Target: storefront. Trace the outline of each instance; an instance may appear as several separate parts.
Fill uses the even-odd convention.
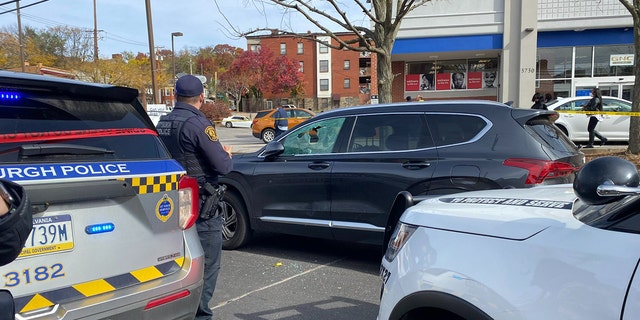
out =
[[[631,100],[634,83],[634,53],[632,32],[631,28],[618,29],[592,30],[582,32],[562,33],[540,33],[538,43],[536,70],[536,91],[545,94],[550,94],[555,98],[588,95],[592,88],[597,87],[601,89],[603,95],[613,96],[625,99]],[[555,46],[559,43],[565,46]]]

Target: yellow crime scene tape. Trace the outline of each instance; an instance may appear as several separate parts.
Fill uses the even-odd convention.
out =
[[[592,111],[585,111],[559,110],[555,110],[556,112],[560,113],[575,114],[602,115],[606,115],[627,116],[640,116],[640,112],[626,112],[604,111],[600,111],[596,112]]]

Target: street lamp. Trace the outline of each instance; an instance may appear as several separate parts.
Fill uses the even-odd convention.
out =
[[[172,55],[173,76],[175,82],[176,73],[175,64],[174,41],[174,37],[178,37],[183,36],[183,33],[181,32],[174,32],[172,33],[171,34]]]

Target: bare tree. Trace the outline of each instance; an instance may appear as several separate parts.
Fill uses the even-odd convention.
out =
[[[640,112],[640,0],[635,0],[631,1],[627,0],[619,0],[627,9],[631,14],[633,18],[634,42],[634,49],[635,53],[634,58],[634,72],[635,78],[633,94],[631,99],[632,103],[632,112]],[[627,152],[633,154],[640,154],[640,117],[636,116],[632,116],[630,119],[629,140]]]
[[[378,77],[378,93],[380,103],[392,102],[392,83],[395,76],[392,71],[391,52],[403,18],[411,11],[432,0],[331,0],[321,1],[299,0],[245,0],[245,3],[251,3],[257,7],[260,7],[271,4],[285,9],[283,15],[296,12],[321,30],[323,35],[331,37],[338,44],[327,44],[330,48],[339,49],[345,49],[360,52],[370,52],[376,54],[378,63],[377,73]],[[241,37],[267,31],[271,34],[275,31],[283,35],[292,34],[318,42],[319,40],[312,34],[306,34],[297,33],[292,30],[275,30],[271,28],[260,28],[242,32],[235,30],[229,21],[233,33]],[[367,19],[358,24],[343,10],[345,1],[349,1],[362,10]],[[340,32],[351,31],[357,36],[351,40],[342,40],[328,24],[332,24],[341,28]],[[217,7],[217,0],[213,0]],[[322,4],[321,8],[315,6]]]

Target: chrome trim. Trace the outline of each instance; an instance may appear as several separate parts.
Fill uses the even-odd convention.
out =
[[[264,222],[280,223],[298,225],[333,228],[375,232],[384,232],[386,228],[376,226],[366,223],[360,223],[337,221],[325,220],[309,219],[291,218],[268,216],[258,218]]]

